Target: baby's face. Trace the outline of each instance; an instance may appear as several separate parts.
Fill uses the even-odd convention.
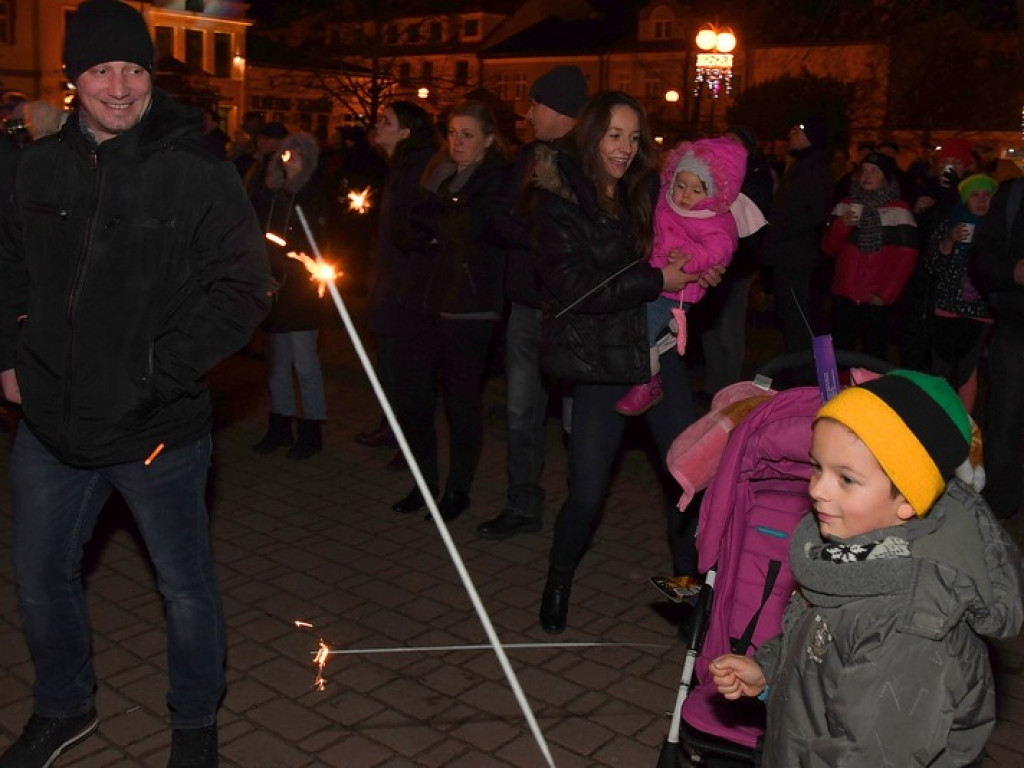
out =
[[[672,200],[675,205],[684,209],[689,209],[702,200],[707,198],[707,191],[705,185],[697,175],[687,171],[681,171],[676,174],[673,184],[672,193]]]

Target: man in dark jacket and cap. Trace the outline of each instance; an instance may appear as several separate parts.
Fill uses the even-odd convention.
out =
[[[211,454],[211,406],[204,375],[216,363],[242,346],[268,309],[269,273],[261,231],[235,171],[200,147],[198,116],[152,86],[154,49],[144,18],[129,5],[111,0],[87,0],[68,20],[64,57],[68,78],[77,86],[78,106],[58,135],[25,148],[15,178],[14,204],[0,230],[0,369],[5,397],[24,406],[11,454],[10,474],[14,503],[14,566],[23,627],[36,672],[33,712],[19,739],[0,756],[0,766],[45,766],[98,728],[90,629],[81,576],[82,553],[106,501],[115,489],[129,506],[152,561],[166,610],[170,709],[173,734],[169,766],[217,766],[217,708],[225,690],[225,625],[209,542],[205,489]]]
[[[829,210],[834,182],[826,153],[828,138],[827,124],[821,118],[813,117],[793,126],[789,135],[790,154],[795,160],[781,181],[773,202],[770,224],[765,236],[764,263],[773,268],[775,302],[787,352],[810,350],[813,336],[824,329],[808,329],[812,276],[822,260],[819,244],[824,223]]]
[[[530,231],[527,223],[510,214],[502,233],[509,245],[506,278],[506,291],[511,304],[506,334],[507,418],[507,454],[508,487],[506,508],[496,517],[479,525],[476,531],[481,538],[504,539],[520,533],[541,530],[545,493],[541,481],[546,443],[545,428],[548,394],[539,364],[541,329],[541,294],[532,264]],[[534,129],[535,141],[520,152],[509,183],[510,197],[506,204],[510,212],[515,210],[519,191],[532,168],[537,147],[563,138],[573,130],[578,115],[587,100],[587,83],[583,73],[577,66],[556,66],[534,82],[530,90],[531,104],[527,117]]]

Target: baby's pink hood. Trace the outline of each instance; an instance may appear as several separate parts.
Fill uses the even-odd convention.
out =
[[[711,210],[717,213],[725,213],[735,201],[741,190],[747,165],[747,152],[741,143],[731,138],[720,137],[680,143],[669,152],[662,167],[661,178],[661,192],[670,204],[672,184],[680,164],[686,155],[692,154],[699,164],[706,166],[711,176],[711,182],[715,192],[694,206],[692,210]]]

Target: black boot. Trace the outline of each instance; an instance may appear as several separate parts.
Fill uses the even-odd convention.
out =
[[[470,499],[467,492],[446,490],[438,505],[441,518],[447,522],[452,522],[462,515],[470,505]]]
[[[322,447],[321,422],[315,420],[299,419],[297,425],[297,440],[292,448],[287,452],[286,458],[296,460],[304,460],[320,452]]]
[[[571,581],[561,582],[552,581],[549,576],[544,588],[539,614],[541,629],[550,634],[559,634],[565,630],[571,589]]]
[[[267,434],[260,441],[252,446],[253,451],[260,454],[268,454],[281,447],[293,445],[294,441],[291,425],[292,417],[270,412]]]

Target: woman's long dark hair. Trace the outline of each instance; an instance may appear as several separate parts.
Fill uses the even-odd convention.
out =
[[[652,179],[656,165],[655,148],[644,110],[634,98],[621,91],[602,91],[590,98],[583,109],[574,132],[584,173],[597,187],[599,191],[603,188],[605,174],[598,148],[609,127],[613,107],[624,106],[634,110],[639,119],[640,138],[637,152],[617,188],[617,205],[629,215],[640,253],[645,256],[649,256],[653,240],[653,188],[656,184]]]
[[[397,167],[401,164],[407,154],[421,148],[428,147],[433,150],[437,150],[440,145],[440,136],[434,120],[429,113],[417,104],[406,101],[393,101],[387,107],[393,110],[397,118],[399,127],[410,131],[409,136],[401,140],[396,144],[392,160],[392,165]]]

